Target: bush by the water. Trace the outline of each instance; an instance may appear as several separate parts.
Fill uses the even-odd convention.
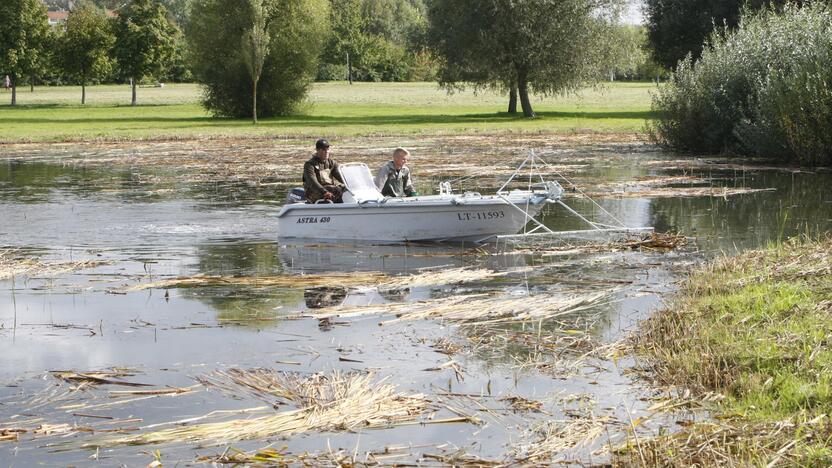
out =
[[[789,162],[811,165],[832,165],[832,37],[832,11],[824,4],[816,3],[800,8],[788,5],[781,13],[767,12],[745,15],[736,33],[715,34],[699,61],[693,64],[689,57],[680,63],[671,80],[654,98],[653,106],[660,116],[651,126],[651,133],[658,143],[676,150],[709,153],[728,151],[743,154],[777,158]]]
[[[251,8],[248,0],[192,0],[191,5],[191,20],[186,30],[194,79],[204,86],[204,106],[215,115],[231,117],[252,117],[252,82],[243,59],[241,48],[243,32],[252,27]],[[318,68],[318,60],[324,41],[329,13],[327,0],[265,0],[266,22],[271,40],[258,87],[258,115],[264,117],[290,114],[305,96]]]

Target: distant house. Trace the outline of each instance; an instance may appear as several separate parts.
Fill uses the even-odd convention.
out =
[[[50,26],[54,27],[65,24],[67,20],[69,13],[68,11],[62,10],[60,11],[47,11],[48,22]]]
[[[75,6],[73,0],[69,0],[67,3],[67,9],[49,10],[47,12],[48,22],[50,26],[55,27],[60,26],[65,26],[68,17],[70,12]],[[108,17],[112,18],[118,16],[117,12],[113,10],[107,10],[106,12]]]

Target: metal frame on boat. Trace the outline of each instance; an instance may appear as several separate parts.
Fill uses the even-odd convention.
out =
[[[653,228],[628,228],[596,203],[598,207],[619,223],[618,227],[590,221],[561,201],[564,190],[558,182],[545,180],[539,171],[539,160],[532,151],[495,195],[483,195],[477,192],[453,193],[449,182],[441,183],[438,195],[397,198],[385,198],[376,187],[368,167],[362,163],[341,164],[339,168],[346,187],[342,203],[302,203],[291,200],[278,213],[280,238],[291,239],[386,242],[431,241],[462,241],[483,242],[531,237],[566,235],[566,232],[555,232],[534,218],[547,203],[556,203],[588,223],[593,228],[585,232],[650,232]],[[505,190],[525,168],[529,168],[529,181],[526,189]],[[525,230],[529,224],[535,227]]]

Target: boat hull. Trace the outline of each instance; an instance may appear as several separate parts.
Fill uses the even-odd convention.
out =
[[[482,242],[499,235],[516,234],[542,209],[546,202],[545,197],[534,196],[522,198],[514,197],[508,202],[508,197],[491,196],[468,199],[460,198],[422,197],[418,199],[393,199],[383,203],[349,204],[298,204],[285,206],[279,215],[279,237],[289,239],[297,238],[308,239],[395,242],[422,241],[467,241]]]

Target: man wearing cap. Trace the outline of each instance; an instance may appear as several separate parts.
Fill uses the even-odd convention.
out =
[[[418,195],[413,186],[409,168],[406,166],[410,151],[400,147],[394,150],[393,155],[393,159],[381,167],[375,180],[376,185],[383,195],[387,197],[409,197]]]
[[[344,184],[338,171],[338,164],[330,158],[330,145],[327,140],[322,138],[316,141],[316,154],[308,161],[304,164],[303,175],[304,188],[308,202],[313,203],[322,199],[331,201],[335,203],[342,203],[342,197]]]

